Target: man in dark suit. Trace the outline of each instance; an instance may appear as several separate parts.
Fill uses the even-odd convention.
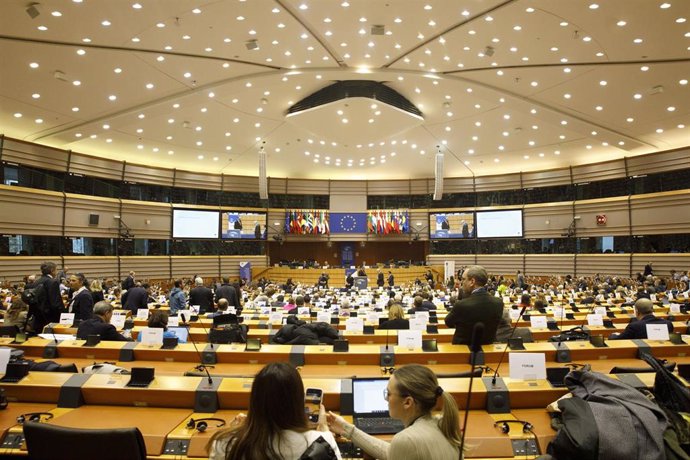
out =
[[[123,308],[132,311],[132,313],[136,315],[138,309],[144,309],[148,308],[148,299],[149,295],[148,290],[149,287],[148,284],[143,284],[140,286],[136,286],[129,289],[126,294],[126,297],[123,304]]]
[[[221,298],[225,298],[228,302],[228,306],[234,306],[238,310],[242,308],[239,300],[239,296],[236,289],[230,284],[228,277],[223,277],[223,283],[217,289],[215,294],[215,298],[216,304]]]
[[[129,274],[122,284],[122,289],[124,290],[128,290],[134,287],[135,287],[135,281],[134,276],[135,278],[135,272],[130,270]]]
[[[55,278],[57,270],[56,265],[52,262],[43,262],[40,267],[42,276],[27,288],[36,288],[41,285],[41,293],[38,299],[38,303],[30,306],[28,315],[32,324],[33,331],[40,334],[46,325],[51,322],[58,322],[60,315],[64,310],[64,306],[60,292],[60,281]]]
[[[69,280],[69,284],[73,294],[68,306],[68,312],[75,314],[74,320],[75,322],[87,320],[91,318],[93,313],[94,302],[92,294],[87,288],[87,281],[85,277],[82,273],[79,273],[70,275]]]
[[[445,323],[448,327],[456,329],[454,335],[453,344],[470,344],[474,325],[478,323],[484,323],[484,330],[482,344],[489,344],[495,341],[497,329],[503,313],[503,301],[489,294],[485,287],[488,280],[488,274],[482,266],[472,266],[463,271],[461,285],[466,297],[457,302],[445,318]]]
[[[647,298],[640,298],[635,303],[635,309],[637,321],[633,321],[628,324],[623,332],[617,335],[612,334],[610,338],[613,339],[647,339],[647,331],[646,326],[649,324],[665,324],[668,328],[669,332],[673,332],[673,324],[672,322],[662,318],[656,318],[653,314],[653,304],[651,300]]]
[[[198,305],[200,308],[199,314],[204,314],[213,311],[214,303],[213,293],[212,290],[204,286],[202,277],[197,277],[195,280],[195,287],[190,290],[189,297],[189,305],[194,306]]]
[[[108,301],[100,301],[94,306],[92,318],[81,322],[77,330],[77,338],[83,340],[87,339],[89,335],[100,335],[101,340],[108,341],[132,341],[118,333],[114,325],[110,324],[113,312],[113,307]]]

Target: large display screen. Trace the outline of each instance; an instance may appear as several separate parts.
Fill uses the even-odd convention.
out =
[[[452,213],[433,213],[429,215],[430,238],[435,239],[450,238],[467,239],[475,237],[475,222],[474,213],[470,212],[454,212]]]
[[[266,239],[267,231],[266,224],[267,218],[266,213],[256,212],[224,211],[221,214],[221,238],[226,239]]]
[[[173,238],[193,238],[198,239],[215,238],[219,238],[219,219],[220,215],[218,211],[208,211],[177,209],[173,209],[172,234]]]
[[[490,211],[476,212],[477,234],[478,238],[498,238],[502,237],[517,238],[523,236],[523,225],[522,210],[507,210],[505,211]]]

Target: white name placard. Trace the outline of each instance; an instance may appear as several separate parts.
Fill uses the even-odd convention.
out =
[[[545,353],[510,353],[509,355],[509,363],[510,379],[526,380],[546,379]]]
[[[164,332],[162,328],[144,328],[139,332],[142,336],[141,343],[151,345],[161,345],[163,342],[163,334]]]
[[[509,311],[509,314],[512,321],[517,321],[520,316],[520,310],[511,308]]]
[[[409,320],[410,328],[410,330],[419,331],[425,331],[427,322],[422,318],[413,318]]]
[[[115,328],[115,329],[120,330],[124,328],[125,321],[125,317],[123,316],[112,316],[110,322]]]
[[[602,317],[607,315],[607,311],[605,307],[595,307],[594,309],[594,313],[602,316]]]
[[[74,322],[75,314],[73,313],[61,313],[60,315],[59,324],[64,325],[71,326]]]
[[[647,324],[646,326],[647,334],[647,338],[651,340],[659,340],[664,341],[669,340],[669,333],[668,328],[666,324]]]
[[[324,322],[330,324],[331,318],[331,314],[328,312],[318,312],[317,315],[317,322]]]
[[[298,307],[298,315],[309,315],[310,313],[309,308],[307,307]]]
[[[147,309],[138,309],[136,314],[136,318],[139,319],[147,319],[149,314],[149,310]]]
[[[681,313],[680,306],[680,305],[675,303],[671,303],[669,307],[669,312],[672,313],[678,314]]]
[[[171,327],[178,327],[179,325],[179,317],[168,317],[168,326]]]
[[[544,316],[530,316],[530,321],[532,329],[533,328],[547,328],[547,318]]]
[[[11,350],[10,348],[6,348],[4,349],[0,349],[0,373],[4,373],[6,372],[7,364],[9,363]]]
[[[429,312],[425,311],[415,312],[415,317],[416,319],[420,319],[425,321],[425,323],[428,323],[429,321],[430,316]]]
[[[269,314],[268,323],[271,324],[281,324],[283,316],[281,312],[272,312]]]
[[[376,325],[378,325],[379,320],[379,316],[377,312],[368,312],[366,315],[366,319],[368,323]]]
[[[650,294],[650,299],[652,302],[656,302],[657,300],[657,298],[656,294]]]
[[[422,348],[422,331],[418,330],[398,330],[398,345],[409,349]]]
[[[355,318],[348,318],[345,323],[346,323],[346,331],[357,332],[362,333],[363,329],[364,323],[362,318],[357,317]]]
[[[603,319],[602,315],[598,314],[588,314],[586,318],[587,318],[587,322],[589,326],[603,326]]]

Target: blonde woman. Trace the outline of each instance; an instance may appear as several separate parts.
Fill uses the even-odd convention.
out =
[[[101,282],[99,279],[93,279],[89,285],[89,289],[93,298],[94,304],[100,301],[104,301],[104,294]]]
[[[404,318],[404,311],[402,307],[399,303],[395,303],[389,307],[388,317],[388,321],[379,326],[379,329],[403,329],[407,330],[410,326],[408,320]]]
[[[403,422],[405,428],[394,436],[390,443],[365,433],[331,412],[327,416],[327,422],[331,431],[348,438],[370,456],[381,460],[394,459],[417,460],[458,460],[460,456],[461,434],[460,436],[458,408],[453,397],[439,386],[436,375],[426,367],[416,364],[410,364],[398,368],[389,380],[384,396],[388,403],[390,416]],[[442,416],[438,417],[430,414],[440,398],[443,402]]]

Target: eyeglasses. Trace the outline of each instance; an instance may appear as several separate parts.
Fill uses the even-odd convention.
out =
[[[397,395],[401,397],[406,397],[410,395],[398,393],[390,393],[386,387],[384,390],[383,388],[383,395],[385,400],[387,401],[389,400],[389,396],[393,394]]]

